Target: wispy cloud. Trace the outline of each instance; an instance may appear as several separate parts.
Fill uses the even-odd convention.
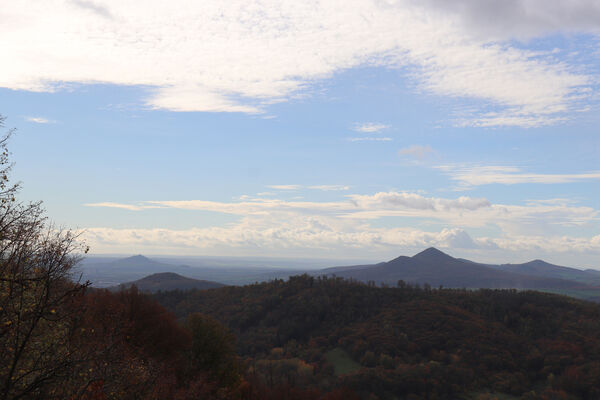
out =
[[[418,193],[402,192],[381,192],[370,195],[346,194],[345,200],[324,202],[284,200],[271,198],[246,198],[231,202],[221,202],[201,200],[144,201],[133,204],[123,204],[110,202],[86,204],[86,206],[120,208],[136,211],[151,208],[167,208],[208,211],[243,216],[256,216],[262,218],[267,215],[288,218],[319,216],[343,220],[368,221],[391,216],[428,219],[458,226],[480,227],[493,225],[516,232],[519,226],[536,227],[543,231],[548,226],[577,226],[597,220],[599,214],[594,208],[561,204],[532,204],[522,205],[492,204],[488,199],[463,196],[455,198],[446,198],[426,197]]]
[[[307,186],[295,184],[289,184],[287,185],[268,185],[269,188],[274,189],[288,191],[295,191],[300,190],[305,188],[308,189],[326,191],[345,191],[350,189],[350,186],[344,185],[317,185]],[[269,192],[257,193],[258,196],[269,195],[275,195],[275,193]]]
[[[354,131],[366,133],[377,133],[385,129],[387,129],[391,126],[380,123],[367,122],[369,123],[356,123],[353,128]]]
[[[576,203],[576,201],[572,199],[564,198],[553,198],[549,199],[532,199],[526,200],[526,203],[530,205],[571,205]]]
[[[478,108],[456,122],[464,125],[487,126],[511,125],[537,126],[560,122],[588,103],[594,79],[581,68],[570,65],[568,60],[513,46],[509,36],[484,37],[470,22],[478,19],[459,17],[484,8],[492,14],[497,4],[462,1],[460,6],[449,6],[440,1],[417,2],[408,0],[393,2],[375,2],[368,0],[350,0],[342,9],[334,2],[319,0],[300,8],[293,2],[247,0],[219,1],[190,2],[149,0],[138,6],[117,0],[98,2],[87,0],[48,0],[41,3],[7,2],[2,9],[5,20],[20,23],[6,25],[0,39],[3,54],[12,61],[0,64],[0,87],[33,91],[55,91],[65,82],[98,82],[151,88],[146,101],[149,106],[177,111],[198,111],[260,113],[275,102],[285,101],[302,93],[310,92],[311,84],[341,71],[364,65],[385,68],[411,67],[408,76],[419,89],[441,96],[477,100]],[[578,2],[576,15],[568,11],[572,5],[532,6],[533,13],[517,13],[521,8],[510,2],[513,12],[508,13],[519,27],[540,24],[559,31],[563,29],[582,30],[597,29],[599,24],[591,16],[597,16],[595,2],[586,0]],[[384,128],[383,123],[364,124],[362,132],[371,133]],[[32,53],[44,59],[44,69],[31,59]],[[496,31],[514,32],[504,27]]]
[[[302,185],[294,184],[289,184],[285,185],[268,185],[266,186],[272,189],[291,191],[293,191],[301,189],[303,187]]]
[[[414,157],[420,160],[424,158],[435,151],[429,146],[415,145],[411,145],[398,151],[399,155],[404,156],[409,156]]]
[[[346,191],[350,189],[350,186],[342,185],[316,185],[314,186],[310,186],[307,188],[311,189],[325,191]]]
[[[352,137],[347,139],[352,142],[370,141],[383,142],[392,141],[393,139],[389,137]]]
[[[139,211],[148,208],[156,208],[154,207],[148,207],[148,205],[141,205],[129,204],[110,202],[100,202],[96,203],[88,203],[83,206],[90,207],[95,207],[112,208],[123,209],[133,211]]]
[[[466,188],[474,186],[493,184],[502,184],[507,185],[533,183],[544,184],[550,184],[569,183],[588,180],[600,180],[600,171],[593,171],[580,173],[562,174],[548,174],[523,172],[520,168],[509,166],[461,166],[446,165],[435,167],[449,175],[451,179],[458,182],[460,186]]]
[[[40,124],[48,124],[55,123],[55,121],[51,120],[41,117],[34,117],[30,116],[25,118],[27,121]]]

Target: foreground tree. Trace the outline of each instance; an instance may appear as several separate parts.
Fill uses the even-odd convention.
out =
[[[234,347],[235,341],[235,337],[226,327],[210,316],[198,313],[193,313],[188,316],[186,320],[185,326],[191,335],[191,344],[190,359],[192,368],[201,371],[208,371],[211,379],[224,387],[233,387],[240,383],[241,375],[241,367]]]
[[[0,141],[0,361],[0,399],[13,399],[37,397],[51,397],[51,393],[47,393],[53,382],[61,379],[74,361],[68,349],[69,342],[76,325],[79,313],[73,306],[76,298],[82,295],[87,284],[73,283],[70,277],[73,266],[80,260],[76,254],[86,251],[78,243],[76,234],[71,231],[56,230],[46,221],[40,203],[23,204],[15,200],[20,186],[9,182],[10,167],[7,143],[13,131],[9,131]],[[5,119],[0,117],[0,127]]]

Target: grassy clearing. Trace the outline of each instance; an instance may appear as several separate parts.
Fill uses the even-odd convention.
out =
[[[335,374],[338,376],[356,371],[360,369],[361,365],[355,361],[351,359],[347,352],[342,349],[338,347],[325,353],[326,360],[333,365],[335,370]]]

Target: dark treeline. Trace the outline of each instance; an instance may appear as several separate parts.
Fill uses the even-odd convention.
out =
[[[535,291],[434,289],[426,285],[420,289],[400,282],[396,288],[377,287],[335,278],[294,276],[286,282],[280,280],[246,286],[187,292],[175,291],[158,293],[153,297],[182,319],[194,311],[213,316],[234,332],[238,339],[237,350],[247,366],[247,371],[268,387],[286,386],[311,387],[325,391],[344,387],[364,398],[444,398],[463,396],[494,398],[493,392],[529,399],[600,399],[600,307],[595,304]],[[331,358],[332,350],[344,353],[357,364],[352,371],[344,374],[336,373],[336,360]]]

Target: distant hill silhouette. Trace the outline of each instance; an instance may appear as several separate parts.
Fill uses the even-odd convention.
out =
[[[581,270],[574,268],[554,265],[541,260],[537,259],[526,263],[518,264],[511,264],[491,265],[491,267],[499,270],[533,276],[549,277],[570,280],[593,285],[600,285],[600,272],[593,270]]]
[[[139,255],[118,259],[95,261],[91,259],[82,265],[83,280],[90,279],[95,287],[116,287],[125,282],[130,283],[148,276],[154,273],[171,272],[190,278],[223,283],[229,285],[239,285],[276,279],[286,279],[291,275],[306,273],[313,275],[334,275],[366,282],[373,281],[378,284],[383,283],[395,286],[400,279],[410,283],[429,284],[435,287],[439,286],[461,288],[507,288],[548,290],[587,299],[600,296],[600,271],[578,269],[559,266],[536,260],[520,264],[486,264],[459,258],[455,258],[435,248],[429,248],[411,257],[401,256],[387,262],[365,265],[355,265],[314,270],[300,270],[265,268],[250,268],[219,266],[196,266],[178,265],[179,259],[173,259],[171,263],[158,261]]]
[[[128,288],[134,285],[141,291],[146,292],[168,291],[175,290],[188,290],[195,289],[202,290],[222,287],[226,285],[219,283],[210,281],[193,279],[171,272],[164,272],[160,273],[156,273],[135,281],[129,282],[109,288],[112,290],[118,290],[124,288]]]
[[[191,266],[182,263],[195,261],[175,257],[156,260],[140,255],[121,258],[94,257],[84,260],[74,273],[74,279],[78,280],[81,273],[83,281],[90,280],[93,286],[99,288],[116,286],[122,283],[134,281],[155,273],[170,271],[188,277],[196,279],[220,282],[229,285],[240,285],[276,279],[286,279],[290,276],[305,273],[307,269],[273,267],[273,260],[265,262],[271,266],[259,267],[256,260],[249,262],[250,266],[243,266],[243,259],[233,258],[225,258],[205,259],[198,263]],[[298,262],[297,265],[309,265],[308,262]]]
[[[85,279],[90,279],[94,287],[112,287],[124,282],[128,282],[140,279],[150,274],[168,271],[188,275],[192,268],[184,265],[176,265],[159,262],[148,258],[142,255],[133,256],[109,261],[94,262],[93,260],[82,265],[81,270]]]
[[[142,271],[146,273],[151,272],[165,271],[165,269],[173,268],[173,265],[163,263],[155,261],[146,257],[142,255],[136,255],[134,256],[128,257],[116,260],[106,265],[105,268],[113,268],[126,269],[132,271]],[[177,268],[190,268],[185,266],[177,266]]]
[[[322,270],[325,274],[354,279],[365,282],[371,281],[394,285],[400,280],[411,283],[428,284],[434,286],[476,288],[506,288],[529,289],[571,289],[580,288],[586,285],[580,281],[575,281],[562,278],[556,271],[570,270],[579,271],[571,268],[560,267],[537,261],[525,264],[519,264],[520,267],[513,270],[505,265],[495,266],[452,257],[433,247],[425,250],[411,257],[401,256],[388,262],[371,265],[363,265],[344,267],[335,267]],[[529,271],[534,271],[534,273],[525,273]]]

